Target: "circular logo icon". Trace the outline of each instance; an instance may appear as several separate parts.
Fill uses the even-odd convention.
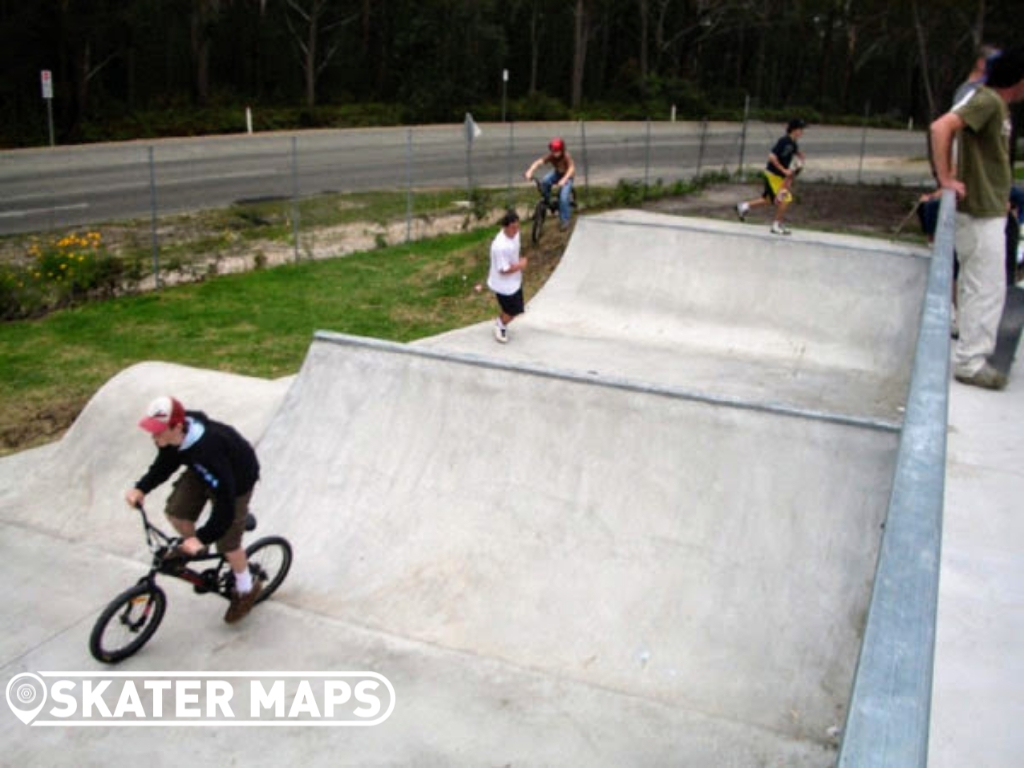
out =
[[[45,683],[39,676],[32,673],[23,673],[16,676],[9,681],[6,691],[8,705],[17,717],[24,723],[29,724],[42,709],[47,699],[47,688]]]

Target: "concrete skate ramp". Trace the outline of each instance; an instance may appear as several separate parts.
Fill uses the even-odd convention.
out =
[[[632,211],[617,212],[579,219],[559,268],[511,328],[511,343],[497,352],[488,327],[477,326],[426,339],[421,344],[525,363],[559,367],[702,392],[720,399],[768,404],[892,423],[901,422],[927,277],[928,251],[913,246],[814,232],[774,237],[761,227]]]
[[[290,577],[287,600],[295,606],[392,634],[584,683],[711,717],[706,732],[685,738],[714,738],[716,718],[822,744],[830,727],[841,726],[868,600],[898,438],[893,431],[786,414],[723,406],[674,394],[557,375],[398,345],[319,333],[297,378],[259,446],[266,470],[260,501],[269,525],[292,539],[303,564]]]
[[[220,622],[221,607],[179,588],[157,638],[128,664],[136,669],[375,669],[393,681],[399,703],[390,721],[376,729],[253,729],[242,742],[207,729],[183,741],[179,729],[128,731],[115,744],[105,729],[29,729],[10,717],[0,728],[11,755],[69,765],[107,762],[115,751],[161,752],[174,761],[228,758],[265,766],[281,762],[425,764],[649,764],[821,766],[831,761],[829,730],[842,724],[862,634],[889,495],[928,262],[913,248],[810,233],[775,239],[755,227],[618,212],[580,221],[560,268],[515,324],[509,345],[496,345],[488,323],[405,346],[319,333],[295,382],[268,382],[155,364],[130,368],[103,387],[61,443],[0,460],[0,558],[9,584],[2,610],[14,628],[0,643],[6,671],[83,668],[91,623],[112,595],[141,575],[139,529],[126,518],[120,494],[152,458],[152,446],[133,424],[153,395],[171,390],[254,439],[265,472],[254,502],[262,533],[284,533],[295,545],[296,561],[282,590],[237,628]]]

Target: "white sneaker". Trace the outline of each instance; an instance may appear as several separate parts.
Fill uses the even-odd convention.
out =
[[[777,221],[773,221],[770,231],[774,234],[781,235],[790,235],[791,231],[784,225]]]
[[[500,326],[501,325],[496,324],[494,328],[494,332],[495,338],[498,342],[503,344],[507,342],[507,329]]]
[[[745,221],[745,216],[749,211],[750,207],[748,203],[744,202],[736,203],[736,209],[737,215],[740,221]]]

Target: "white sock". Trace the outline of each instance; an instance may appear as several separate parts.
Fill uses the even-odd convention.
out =
[[[236,593],[240,595],[246,594],[252,590],[252,579],[251,574],[247,568],[243,573],[234,572],[235,584]]]
[[[507,327],[502,321],[500,317],[498,317],[496,322],[497,326],[501,329],[505,330]]]

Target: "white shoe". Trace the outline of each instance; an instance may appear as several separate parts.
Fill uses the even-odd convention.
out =
[[[777,221],[773,221],[770,231],[774,234],[781,235],[790,235],[791,231],[784,225]]]
[[[736,208],[737,215],[740,221],[745,221],[745,216],[749,211],[750,207],[748,203],[744,202],[739,202],[741,203],[737,203]]]
[[[507,333],[507,329],[500,326],[496,324],[494,328],[494,332],[495,338],[498,342],[503,344],[508,342]]]

